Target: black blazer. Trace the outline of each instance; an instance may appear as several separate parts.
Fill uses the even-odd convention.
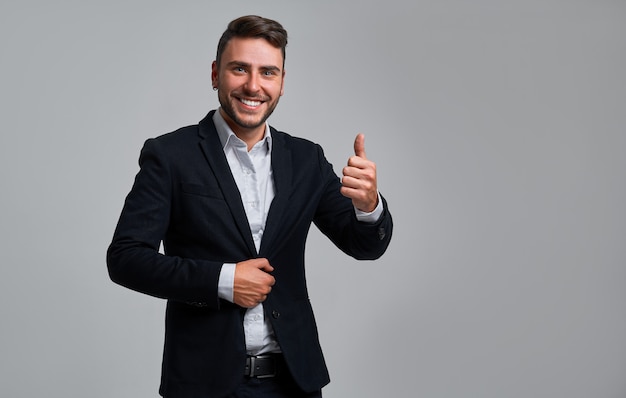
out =
[[[108,272],[113,281],[136,291],[167,299],[165,341],[160,394],[170,397],[225,396],[232,392],[242,379],[246,353],[242,320],[245,309],[218,298],[217,289],[220,270],[224,262],[234,263],[256,257],[265,257],[275,269],[272,273],[277,282],[264,304],[265,315],[269,317],[291,373],[301,388],[306,391],[319,390],[330,381],[318,339],[317,330],[305,283],[304,254],[306,237],[312,222],[342,250],[357,259],[376,259],[384,253],[391,239],[392,221],[386,202],[384,214],[376,224],[358,223],[351,201],[340,194],[340,182],[319,145],[270,129],[273,138],[272,164],[276,193],[270,208],[259,252],[256,251],[238,189],[231,173],[212,120],[213,110],[198,124],[146,141],[140,156],[140,170],[127,197],[107,255]],[[157,253],[162,240],[166,255]]]

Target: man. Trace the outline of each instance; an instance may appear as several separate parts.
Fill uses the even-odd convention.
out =
[[[278,22],[256,16],[244,16],[231,22],[219,42],[216,60],[212,64],[212,82],[221,106],[197,124],[146,141],[140,157],[140,170],[128,195],[107,254],[108,271],[113,281],[136,291],[167,299],[165,341],[160,394],[168,398],[193,397],[321,397],[321,388],[329,382],[305,281],[304,251],[307,234],[312,222],[342,250],[357,259],[376,259],[384,253],[391,238],[392,220],[384,199],[378,194],[375,164],[366,158],[363,134],[356,135],[354,156],[350,158],[340,181],[318,145],[273,129],[266,122],[283,94],[285,49],[288,35]],[[157,252],[162,241],[165,254]]]

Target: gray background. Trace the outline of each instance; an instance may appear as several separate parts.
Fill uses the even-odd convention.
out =
[[[104,258],[122,203],[136,173],[138,153],[145,139],[198,121],[218,103],[210,85],[210,67],[219,35],[232,18],[253,13],[277,19],[288,29],[286,93],[270,122],[279,129],[320,142],[338,171],[346,163],[356,132],[365,132],[367,155],[378,163],[380,186],[395,217],[395,235],[389,251],[380,261],[359,263],[342,255],[313,229],[307,251],[309,286],[333,382],[325,390],[325,397],[593,397],[626,397],[626,76],[626,5],[625,1],[495,0],[457,1],[207,1],[54,1],[3,1],[0,10],[1,73],[0,78],[1,267],[0,272],[0,395],[8,397],[157,397],[162,345],[164,302],[116,286],[108,279]]]

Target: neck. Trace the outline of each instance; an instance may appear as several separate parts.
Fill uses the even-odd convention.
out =
[[[222,116],[230,128],[237,137],[246,143],[248,152],[250,151],[254,145],[263,139],[265,132],[266,124],[264,123],[260,126],[249,128],[244,127],[236,123],[220,108],[220,112]]]

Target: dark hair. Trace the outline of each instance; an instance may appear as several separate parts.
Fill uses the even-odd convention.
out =
[[[287,39],[287,31],[283,28],[281,24],[276,21],[258,16],[254,15],[250,15],[240,17],[230,22],[227,28],[222,35],[219,41],[217,49],[216,61],[218,66],[220,66],[221,56],[228,42],[234,37],[247,38],[263,38],[273,46],[282,50],[283,60],[283,67],[286,53]]]

